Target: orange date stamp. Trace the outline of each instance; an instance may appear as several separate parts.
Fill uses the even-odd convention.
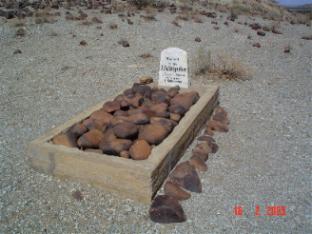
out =
[[[287,208],[286,206],[276,205],[273,206],[269,205],[265,207],[264,212],[259,205],[256,205],[254,211],[254,215],[257,216],[269,216],[278,217],[282,217],[287,215]],[[233,211],[234,215],[239,217],[244,215],[244,210],[243,206],[239,205],[235,205]]]

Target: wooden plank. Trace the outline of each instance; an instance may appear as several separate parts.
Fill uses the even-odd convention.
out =
[[[175,165],[180,158],[187,147],[192,141],[204,122],[209,116],[212,110],[217,103],[218,95],[218,86],[211,86],[207,88],[200,90],[200,98],[197,103],[193,105],[170,135],[159,145],[153,148],[151,155],[147,160],[139,161],[106,155],[88,152],[84,152],[78,149],[53,144],[48,142],[57,134],[67,129],[74,124],[86,118],[93,112],[101,108],[104,102],[100,103],[77,115],[62,125],[51,130],[42,136],[32,142],[29,146],[29,160],[32,167],[42,172],[64,178],[71,178],[76,179],[82,182],[86,182],[110,192],[114,192],[122,197],[131,198],[140,202],[149,203],[159,188],[170,171]]]

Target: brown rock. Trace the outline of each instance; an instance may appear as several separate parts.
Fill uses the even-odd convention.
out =
[[[102,150],[104,154],[113,155],[118,155],[123,151],[127,151],[130,147],[132,143],[132,141],[124,139],[116,139],[109,141],[105,139],[103,140],[102,140],[99,146]]]
[[[208,144],[211,149],[211,153],[216,153],[218,149],[218,146],[215,141],[212,137],[208,135],[205,135],[200,137],[199,136],[198,141],[204,141]]]
[[[93,112],[90,117],[92,119],[99,120],[106,124],[109,124],[110,122],[113,118],[113,116],[105,111],[104,109],[100,109],[100,110]]]
[[[117,138],[114,133],[112,128],[107,129],[104,133],[103,140],[108,141],[112,141],[116,139]]]
[[[76,124],[69,129],[69,132],[73,134],[73,135],[78,137],[82,135],[88,131],[88,129],[85,125],[81,123],[78,123]]]
[[[137,160],[143,160],[147,159],[151,152],[152,148],[145,140],[136,140],[130,148],[129,152],[132,159]]]
[[[215,135],[214,134],[214,131],[210,130],[211,129],[206,129],[204,133],[205,134],[211,136]]]
[[[261,44],[257,42],[258,43],[253,43],[252,46],[257,48],[261,48]]]
[[[153,145],[153,144],[157,145],[163,141],[167,136],[170,132],[167,127],[162,126],[164,125],[154,123],[156,124],[150,124],[142,126],[142,127],[139,132],[139,136],[138,139],[142,139],[147,141],[148,143]]]
[[[150,120],[151,124],[159,124],[167,128],[170,133],[172,130],[177,124],[175,121],[168,119],[160,117],[152,117]]]
[[[265,36],[266,35],[264,31],[257,31],[257,35],[261,36]]]
[[[221,122],[223,124],[228,125],[229,123],[228,115],[226,111],[221,107],[217,107],[214,111],[214,113],[212,117],[213,120]]]
[[[205,172],[203,171],[207,171],[207,168],[208,170],[206,163],[205,165],[205,161],[198,155],[193,155],[189,161],[191,165],[195,167],[197,170]]]
[[[128,115],[127,111],[120,110],[116,110],[118,111],[115,111],[113,115],[116,117],[117,116],[128,116]]]
[[[176,199],[170,196],[166,195],[160,195],[156,196],[151,205],[149,212],[150,217],[152,221],[159,223],[175,223],[182,222],[186,221],[186,217],[185,215],[182,207]]]
[[[150,76],[143,76],[139,78],[140,85],[141,84],[149,84],[153,83],[153,78]]]
[[[198,144],[197,144],[193,150],[193,152],[197,152],[205,154],[208,154],[212,152],[212,150],[209,144],[207,143],[209,142],[204,141],[206,142],[202,142]]]
[[[84,148],[98,148],[100,143],[102,139],[103,140],[104,135],[101,131],[96,129],[93,129],[84,134],[78,139],[77,143],[79,147]]]
[[[109,101],[105,103],[104,103],[103,107],[101,108],[105,111],[109,113],[116,112],[114,111],[120,110],[120,102],[118,101]]]
[[[136,95],[130,98],[126,97],[125,99],[129,105],[134,106],[132,107],[137,107],[141,106],[144,101],[144,99],[141,95],[137,94],[134,94]]]
[[[181,163],[176,166],[174,170],[170,173],[169,178],[180,186],[192,192],[202,193],[202,186],[200,180],[196,171],[194,167],[187,161]]]
[[[172,112],[178,107],[182,107],[186,110],[189,110],[190,107],[198,101],[199,97],[198,93],[193,91],[189,92],[187,92],[179,94],[178,94],[173,98],[171,99],[170,103],[171,105],[169,110],[173,113],[175,113],[177,112]],[[180,113],[176,113],[178,114],[180,114]]]
[[[68,133],[61,133],[55,136],[52,140],[53,143],[59,145],[63,145],[69,147],[77,147],[76,141],[76,137],[74,135],[67,132]]]
[[[93,129],[97,129],[103,132],[105,131],[107,126],[107,122],[105,120],[99,119],[95,119],[89,118],[83,121],[83,125],[89,130]]]
[[[167,180],[164,186],[164,192],[165,194],[175,198],[175,199],[180,200],[186,200],[190,198],[191,196],[191,194],[184,190],[177,184],[172,181],[168,180]]]
[[[123,158],[128,158],[126,159],[130,158],[130,156],[129,151],[123,150],[125,151],[121,151],[119,155],[119,156]]]
[[[14,55],[18,54],[22,54],[22,51],[20,49],[16,49],[13,53]]]
[[[228,132],[229,130],[228,125],[226,124],[224,124],[218,121],[213,120],[209,120],[207,123],[207,129],[210,130],[220,132]]]
[[[129,121],[135,124],[140,125],[149,123],[150,121],[149,117],[147,115],[143,113],[138,113],[136,114],[130,115],[128,118]]]
[[[209,154],[201,152],[195,151],[193,150],[192,154],[192,158],[194,156],[195,157],[199,157],[203,162],[204,160],[204,162],[208,160]]]
[[[155,90],[152,92],[151,99],[154,103],[157,103],[168,102],[170,98],[167,93],[166,90],[161,89],[159,90]]]
[[[122,123],[118,124],[117,125],[113,127],[114,134],[118,137],[121,138],[125,138],[130,139],[136,137],[138,133],[138,128],[135,124],[127,122]]]
[[[136,83],[134,83],[132,87],[133,92],[139,95],[140,96],[144,97],[149,98],[151,97],[152,89],[147,85]]]
[[[183,106],[179,105],[171,105],[169,108],[170,113],[177,114],[181,116],[183,116],[188,110],[189,109],[185,109]]]

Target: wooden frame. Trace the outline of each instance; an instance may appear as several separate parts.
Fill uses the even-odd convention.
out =
[[[218,99],[219,87],[210,85],[209,87],[199,90],[200,98],[196,104],[192,106],[186,114],[181,120],[178,125],[164,141],[153,149],[151,154],[148,159],[140,161],[118,157],[109,156],[91,152],[84,152],[75,148],[71,148],[60,145],[55,145],[49,142],[54,136],[70,127],[74,124],[86,118],[93,112],[101,108],[104,102],[102,102],[79,114],[60,126],[53,129],[30,143],[28,153],[31,166],[41,172],[57,176],[61,178],[72,178],[80,181],[89,183],[95,186],[111,192],[115,192],[122,197],[129,198],[148,204],[159,189],[171,170],[182,156],[184,152],[202,127],[211,114],[214,108],[218,103]]]

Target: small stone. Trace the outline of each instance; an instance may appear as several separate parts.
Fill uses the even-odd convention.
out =
[[[130,45],[128,41],[123,39],[121,40],[119,40],[118,43],[119,44],[123,46],[124,47],[129,47]]]
[[[196,37],[195,40],[197,42],[201,42],[201,38],[200,37]]]
[[[205,163],[205,162],[201,157],[197,155],[193,155],[189,161],[191,165],[195,167],[198,170],[204,172],[208,170],[206,169],[208,169],[206,164]]]
[[[14,55],[18,54],[22,54],[22,51],[20,49],[16,49],[13,53]]]
[[[178,223],[186,221],[186,217],[182,207],[176,199],[170,196],[166,195],[159,195],[154,198],[154,199],[151,205],[149,212],[150,217],[152,221],[159,223]]]
[[[81,40],[79,44],[82,46],[86,46],[87,44],[88,43],[84,40],[82,40],[82,42]]]
[[[266,35],[264,31],[257,31],[257,35],[261,36],[265,36]]]
[[[207,154],[207,155],[212,152],[212,150],[208,142],[204,141],[205,142],[202,142],[196,145],[194,149],[193,148],[193,152],[199,152],[197,153]]]
[[[192,192],[202,193],[202,186],[200,180],[196,171],[194,167],[187,161],[181,163],[176,166],[174,170],[170,173],[169,178],[180,186]]]
[[[139,78],[140,85],[141,84],[149,84],[153,83],[153,78],[150,76],[143,76]]]
[[[102,150],[104,154],[113,155],[120,155],[121,152],[129,150],[130,146],[131,146],[132,142],[131,140],[123,139],[118,139],[110,140],[104,139],[100,142],[99,146]]]
[[[208,160],[209,154],[205,153],[207,154],[200,152],[196,151],[194,152],[193,150],[192,155],[192,157],[199,157],[203,162],[204,160],[204,162]]]
[[[103,140],[104,135],[103,134],[100,130],[96,129],[93,129],[88,132],[84,134],[78,139],[77,143],[79,147],[84,148],[97,148],[99,147],[99,143]]]
[[[105,120],[101,119],[95,119],[89,118],[83,121],[83,125],[89,130],[93,129],[97,129],[103,132],[106,130],[108,124]]]
[[[88,129],[85,125],[81,123],[78,123],[74,125],[69,129],[69,132],[73,134],[78,137],[79,137],[88,131]]]
[[[74,199],[78,201],[82,201],[84,197],[83,196],[81,192],[79,191],[81,190],[76,190],[72,192],[72,195]]]
[[[112,23],[109,25],[110,29],[117,29],[118,27],[118,25],[114,23]]]
[[[102,24],[103,22],[103,21],[96,17],[93,17],[92,20],[93,23]]]
[[[284,53],[290,53],[291,49],[291,47],[290,46],[286,46],[284,49]]]
[[[249,25],[251,28],[251,29],[256,30],[258,30],[262,28],[260,24],[258,23],[253,23]]]
[[[228,132],[229,130],[228,125],[220,122],[218,121],[213,120],[209,120],[207,123],[207,129],[214,131],[221,132]]]
[[[165,194],[175,198],[175,199],[180,200],[186,200],[190,198],[191,196],[191,194],[184,190],[177,184],[169,180],[167,180],[164,186],[164,192]]]
[[[23,28],[19,28],[16,32],[16,37],[24,37],[26,34],[26,30]]]
[[[102,120],[104,123],[109,124],[110,122],[113,118],[114,117],[103,109],[100,109],[100,110],[93,112],[90,117],[92,119],[98,120]]]
[[[162,89],[158,89],[160,90],[154,90],[152,91],[151,100],[155,103],[169,102],[170,98],[168,95],[167,91]]]
[[[145,59],[153,57],[150,53],[144,53],[138,56],[142,58]]]
[[[125,139],[125,138],[130,139],[136,137],[138,133],[138,128],[135,124],[126,122],[118,124],[112,128],[114,133],[117,137]]]
[[[130,148],[129,152],[132,159],[137,160],[143,160],[147,159],[151,152],[152,148],[145,140],[136,140]]]
[[[152,117],[150,120],[151,124],[157,124],[161,125],[166,128],[169,132],[173,131],[171,130],[178,124],[174,121],[166,118],[158,117]]]
[[[217,107],[214,111],[214,113],[212,117],[213,120],[221,122],[223,124],[224,124],[228,125],[229,123],[228,115],[226,111],[221,107]]]
[[[253,43],[253,45],[252,46],[257,48],[261,48],[261,44],[257,42],[258,43]]]
[[[137,114],[130,115],[128,118],[129,121],[135,124],[139,125],[148,124],[150,121],[149,117],[146,114],[142,113],[135,113]]]
[[[139,136],[138,139],[142,139],[147,141],[148,143],[153,145],[157,145],[163,141],[167,136],[170,132],[167,128],[160,124],[154,123],[156,124],[150,124],[142,126],[142,127],[139,132]]]

